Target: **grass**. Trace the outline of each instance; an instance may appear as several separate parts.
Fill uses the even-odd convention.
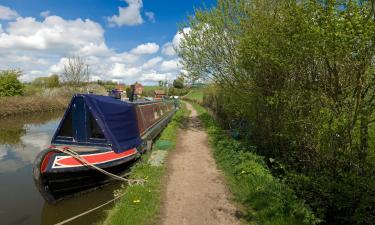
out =
[[[162,89],[164,88],[156,85],[154,86],[144,86],[144,91],[152,91],[160,89]]]
[[[209,136],[210,144],[212,146],[215,159],[218,165],[224,173],[230,189],[236,200],[243,208],[244,213],[243,218],[250,224],[255,223],[265,225],[291,225],[316,224],[319,222],[311,211],[302,200],[298,199],[290,188],[280,180],[272,176],[263,158],[254,152],[255,146],[246,145],[229,137],[219,126],[217,122],[207,113],[205,109],[198,104],[194,103],[193,105],[197,111]]]
[[[142,161],[133,168],[131,178],[137,179],[142,178],[148,181],[142,186],[139,185],[123,187],[119,192],[123,194],[119,202],[115,206],[115,207],[108,212],[108,216],[102,224],[105,225],[148,225],[157,223],[160,210],[162,187],[163,178],[165,174],[165,166],[150,166],[147,162],[150,152],[143,157]],[[177,141],[178,130],[187,115],[187,109],[183,106],[174,116],[172,120],[167,127],[162,133],[160,137],[154,145],[154,147],[160,145],[161,142],[168,142],[170,143],[167,148],[163,148],[163,150],[169,151],[174,149]]]
[[[15,96],[13,97],[0,97],[0,105],[3,107],[0,107],[0,117],[4,117],[6,116],[22,114],[38,112],[49,112],[61,110],[65,109],[70,99],[66,97],[45,97],[23,96]]]
[[[185,96],[183,97],[186,99],[193,100],[191,101],[198,102],[202,102],[203,100],[203,98],[204,92],[202,88],[198,88],[200,89],[193,89]]]
[[[164,90],[164,88],[159,86],[144,86],[143,95],[146,96],[154,96],[154,91],[157,90]]]

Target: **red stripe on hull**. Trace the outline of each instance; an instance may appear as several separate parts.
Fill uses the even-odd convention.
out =
[[[137,153],[137,150],[134,148],[118,154],[112,151],[103,153],[98,153],[85,155],[81,155],[81,157],[85,159],[87,161],[92,164],[98,164],[107,162],[127,157],[133,155]],[[56,165],[64,167],[70,167],[81,166],[83,165],[80,161],[76,159],[71,156],[61,156],[63,157],[57,159],[54,163]]]

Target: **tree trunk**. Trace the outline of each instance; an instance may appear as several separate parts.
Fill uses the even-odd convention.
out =
[[[369,137],[368,131],[368,127],[369,125],[367,117],[366,118],[365,116],[361,118],[360,131],[360,148],[358,154],[359,164],[360,174],[363,175],[364,175],[365,171],[366,157],[367,159],[368,149],[368,135]]]

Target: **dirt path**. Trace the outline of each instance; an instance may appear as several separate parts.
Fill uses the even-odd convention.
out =
[[[229,201],[230,196],[227,191],[224,183],[222,174],[217,169],[211,151],[208,146],[207,134],[200,127],[200,122],[197,117],[197,113],[191,105],[187,104],[188,109],[192,112],[189,118],[188,127],[180,132],[176,149],[169,158],[168,163],[168,175],[166,187],[166,193],[164,201],[161,224],[166,225],[234,225],[241,224],[235,216],[236,212],[236,207]]]

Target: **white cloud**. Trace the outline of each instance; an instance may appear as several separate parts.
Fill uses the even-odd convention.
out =
[[[183,28],[183,30],[176,33],[172,41],[164,44],[162,49],[162,53],[168,56],[175,56],[176,54],[176,49],[178,50],[180,47],[181,40],[185,34],[186,34],[190,33],[191,29],[192,28],[186,27],[188,28]]]
[[[7,28],[7,33],[2,33],[0,37],[0,48],[16,49],[21,50],[35,50],[52,52],[57,53],[61,53],[69,51],[75,51],[80,49],[88,43],[93,43],[99,46],[104,44],[104,36],[103,38],[104,31],[100,25],[88,19],[84,20],[80,19],[72,20],[65,20],[57,16],[48,16],[44,21],[40,22],[33,18],[29,17],[25,18],[19,17],[14,22],[10,22]]]
[[[147,44],[143,44],[139,45],[135,48],[131,50],[131,53],[139,55],[149,54],[153,54],[157,52],[159,49],[159,45],[158,45],[155,43],[145,43]]]
[[[0,6],[0,20],[12,20],[18,17],[19,16],[17,12],[16,11],[11,9],[8,7],[1,5]]]
[[[149,21],[154,22],[155,22],[155,14],[152,12],[145,12],[145,14]]]
[[[159,80],[167,79],[172,80],[182,70],[177,58],[170,54],[167,60],[159,55],[159,45],[153,42],[141,44],[128,51],[119,52],[108,47],[105,40],[105,32],[102,26],[98,23],[92,20],[79,18],[70,20],[54,15],[49,15],[44,18],[35,18],[18,16],[15,20],[5,23],[0,23],[0,70],[12,68],[21,69],[24,73],[20,80],[26,81],[30,81],[40,76],[47,76],[53,73],[61,74],[68,56],[82,56],[90,68],[92,82],[100,79],[103,80],[113,80],[129,84],[139,81],[145,84],[153,84]],[[174,43],[176,38],[177,33],[170,43]]]
[[[60,59],[59,62],[55,64],[50,66],[49,71],[52,73],[57,74],[61,74],[64,68],[65,63],[67,62],[68,58],[64,57]]]
[[[129,67],[124,64],[119,63],[115,63],[114,68],[110,71],[110,75],[113,77],[118,78],[133,77],[138,76],[142,69],[134,67]]]
[[[40,16],[44,18],[49,16],[51,12],[48,10],[42,12],[41,11]]]
[[[171,60],[163,61],[161,65],[161,70],[164,71],[175,71],[181,68],[181,64],[179,63],[179,59],[175,59]]]
[[[143,4],[142,0],[123,0],[129,5],[126,7],[119,7],[119,14],[107,18],[108,21],[111,26],[115,26],[116,25],[120,27],[124,25],[132,26],[141,24],[143,23],[143,19],[140,11],[143,6]]]
[[[151,69],[153,68],[163,60],[163,58],[158,56],[159,57],[155,57],[149,60],[143,64],[142,68],[147,69]]]
[[[166,80],[164,79],[170,80],[174,79],[175,75],[174,73],[162,73],[155,71],[150,71],[150,72],[143,74],[143,76],[138,79],[141,82],[151,83],[155,83],[161,80]]]
[[[176,55],[176,51],[175,50],[172,42],[168,42],[164,44],[162,48],[162,52],[163,54],[168,56],[172,56]]]

